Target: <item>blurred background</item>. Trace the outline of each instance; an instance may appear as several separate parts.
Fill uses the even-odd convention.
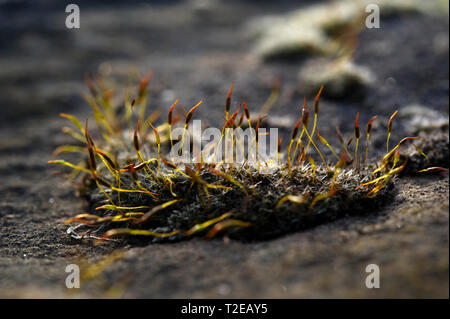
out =
[[[63,1],[2,0],[0,4],[0,102],[3,106],[2,120],[8,122],[52,116],[60,112],[88,110],[79,96],[84,89],[84,74],[95,74],[120,80],[124,89],[128,79],[154,71],[150,103],[155,107],[168,108],[175,97],[182,97],[183,103],[189,105],[201,98],[205,99],[209,108],[222,110],[225,95],[231,83],[235,83],[236,105],[243,96],[252,110],[259,110],[267,100],[277,80],[282,84],[277,101],[270,107],[275,114],[296,111],[304,95],[313,96],[320,83],[326,86],[324,95],[332,98],[329,115],[341,116],[342,110],[336,109],[335,102],[351,111],[367,109],[367,117],[376,112],[391,112],[392,108],[417,105],[444,112],[448,110],[448,1],[378,1],[381,11],[379,29],[368,29],[364,26],[366,1],[235,1],[203,0],[167,1],[79,1],[81,29],[67,29],[65,24],[67,3]],[[204,116],[217,117],[216,112],[205,112]]]

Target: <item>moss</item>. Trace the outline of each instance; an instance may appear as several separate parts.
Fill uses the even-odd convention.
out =
[[[323,170],[318,173],[313,182],[310,168],[303,172],[295,171],[292,180],[285,186],[280,171],[270,175],[259,174],[256,169],[252,172],[255,189],[249,189],[251,195],[247,196],[239,189],[225,190],[211,190],[209,202],[203,204],[201,197],[205,197],[204,193],[194,188],[189,190],[191,181],[182,176],[178,176],[174,191],[178,194],[186,194],[182,201],[170,207],[155,214],[151,220],[138,226],[131,223],[115,224],[108,227],[128,227],[145,229],[161,233],[169,233],[181,229],[187,230],[203,222],[219,217],[227,212],[233,212],[232,218],[252,223],[250,227],[237,227],[228,229],[223,233],[232,238],[249,241],[268,239],[307,228],[351,214],[363,214],[374,210],[384,202],[380,199],[388,199],[394,196],[392,184],[379,193],[376,199],[365,197],[366,192],[361,189],[357,191],[353,190],[363,181],[368,180],[367,172],[358,172],[351,170],[341,173],[337,179],[337,192],[323,200],[318,202],[311,208],[312,201],[317,195],[328,193],[332,176]],[[152,207],[161,202],[165,202],[173,199],[170,193],[162,190],[160,186],[154,183],[146,183],[144,187],[161,195],[160,199],[156,201],[150,197],[138,196],[132,196],[122,197],[122,205],[127,206],[137,206],[146,205]],[[96,188],[89,194],[88,199],[93,207],[97,207],[106,203],[106,197]],[[292,203],[287,201],[278,208],[277,203],[288,194],[303,196],[308,200],[303,204]],[[241,168],[236,168],[231,174],[247,185],[252,184]],[[164,240],[178,240],[184,237],[182,233],[166,238],[154,237],[153,242]],[[206,181],[215,182],[215,177],[209,173],[205,173],[200,176]],[[115,215],[116,210],[109,210],[102,216]],[[145,180],[145,176],[141,174],[140,179]],[[200,234],[207,234],[207,229]],[[222,184],[232,187],[230,183]],[[112,199],[117,201],[117,195]]]
[[[66,152],[82,152],[84,160],[78,166],[62,160],[49,162],[72,167],[74,171],[71,175],[72,180],[78,174],[80,191],[90,203],[90,213],[79,214],[66,223],[79,222],[82,226],[70,227],[69,232],[79,239],[82,227],[87,227],[84,236],[105,239],[122,235],[145,235],[153,241],[178,240],[196,235],[215,236],[219,234],[242,240],[256,240],[267,239],[303,229],[350,214],[363,214],[382,205],[395,195],[394,187],[396,175],[404,170],[407,160],[400,157],[397,148],[411,139],[406,139],[394,148],[375,165],[356,165],[356,150],[343,140],[340,159],[333,165],[332,161],[324,159],[315,146],[320,142],[332,148],[325,139],[316,132],[316,121],[319,110],[320,89],[313,103],[314,121],[312,127],[308,127],[309,113],[305,99],[301,119],[294,127],[287,150],[290,154],[284,162],[280,143],[278,147],[279,159],[275,162],[265,163],[261,161],[225,166],[220,163],[182,164],[176,165],[167,161],[164,156],[171,149],[169,134],[175,121],[173,114],[176,101],[170,109],[167,121],[150,130],[139,123],[146,123],[147,86],[151,75],[141,79],[136,99],[131,102],[125,99],[125,115],[122,105],[113,103],[109,98],[110,91],[96,86],[88,79],[91,96],[86,98],[94,109],[94,114],[103,140],[91,137],[87,120],[85,129],[76,117],[65,114],[61,115],[71,121],[75,128],[63,130],[85,144],[63,147]],[[237,122],[239,112],[250,122],[250,111],[244,102],[244,110],[231,111],[231,89],[225,102],[226,124],[232,127],[241,126]],[[314,148],[323,160],[323,164],[316,165],[308,150]],[[186,130],[198,105],[187,112],[183,123]],[[361,137],[357,118],[355,124],[355,138]],[[266,171],[266,165],[270,165],[274,170]],[[135,130],[128,129],[136,122]],[[448,138],[447,134],[447,158],[448,154]],[[256,126],[257,133],[260,122]]]
[[[408,158],[408,162],[403,174],[414,175],[423,173],[418,173],[418,171],[431,167],[440,167],[449,168],[449,146],[448,123],[438,128],[423,130],[417,133],[421,138],[418,142],[408,147],[402,157],[404,159]],[[420,152],[426,154],[425,158]]]

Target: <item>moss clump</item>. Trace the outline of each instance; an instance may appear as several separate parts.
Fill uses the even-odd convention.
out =
[[[67,231],[77,238],[89,237],[103,240],[122,235],[141,236],[155,240],[177,240],[199,234],[206,235],[209,239],[219,234],[246,240],[266,239],[302,229],[349,214],[359,214],[375,208],[393,196],[393,180],[406,167],[407,161],[400,158],[400,148],[415,137],[405,138],[394,147],[388,149],[387,154],[375,165],[365,165],[370,139],[373,117],[367,125],[365,140],[365,152],[357,152],[361,136],[357,114],[355,122],[354,143],[344,140],[339,131],[341,156],[337,155],[335,150],[318,131],[316,126],[319,109],[319,100],[323,87],[319,91],[313,103],[314,120],[310,128],[309,123],[309,110],[305,99],[300,119],[294,127],[287,148],[286,161],[279,140],[278,149],[278,160],[265,162],[259,158],[254,162],[224,164],[224,161],[174,164],[165,158],[174,143],[171,136],[172,128],[178,123],[182,123],[183,137],[200,103],[186,113],[184,120],[174,112],[177,101],[171,107],[166,121],[155,127],[152,123],[158,117],[154,114],[146,115],[147,85],[150,80],[148,76],[141,80],[135,99],[130,102],[126,97],[124,106],[112,103],[110,91],[87,80],[91,94],[85,97],[94,109],[94,116],[103,139],[93,138],[88,130],[88,123],[83,127],[78,119],[68,114],[61,114],[73,123],[74,127],[63,129],[83,144],[61,146],[57,152],[80,152],[87,155],[79,166],[60,159],[49,162],[72,167],[71,179],[79,178],[80,191],[90,202],[90,211],[76,216],[66,223],[78,222],[79,226],[73,226]],[[231,89],[225,101],[225,128],[240,128],[245,118],[251,127],[250,112],[245,103],[235,111],[231,109]],[[336,158],[335,164],[323,157],[317,146],[319,142],[329,148]],[[258,145],[261,120],[257,120],[253,137],[249,142]],[[315,150],[322,161],[321,165],[316,164],[308,150]],[[391,132],[395,111],[389,122],[388,137]],[[234,147],[240,147],[234,139]]]
[[[174,181],[176,185],[173,190],[178,194],[184,194],[180,201],[165,209],[155,212],[149,220],[136,224],[132,221],[110,224],[102,230],[126,227],[149,230],[155,233],[174,234],[168,237],[154,236],[153,241],[168,240],[176,240],[186,237],[184,233],[176,230],[190,230],[207,221],[219,218],[226,213],[233,214],[213,226],[200,231],[208,237],[211,237],[223,229],[224,233],[234,239],[257,240],[268,239],[292,232],[308,228],[347,215],[364,213],[373,210],[381,205],[381,199],[391,199],[394,195],[392,184],[385,188],[374,198],[367,198],[365,189],[354,190],[361,182],[370,180],[366,172],[358,172],[351,170],[341,172],[336,179],[336,190],[330,194],[330,185],[333,175],[324,170],[316,171],[316,178],[312,178],[311,167],[306,167],[303,171],[295,171],[291,180],[284,185],[281,168],[276,174],[267,175],[259,173],[256,168],[250,170],[255,187],[250,187],[248,196],[240,189],[234,188],[232,183],[220,181],[224,185],[233,189],[224,189],[210,190],[208,200],[203,190],[190,187],[191,181],[180,174]],[[145,174],[141,174],[139,178],[147,181],[142,184],[147,189],[160,195],[157,201],[150,196],[136,195],[122,196],[121,203],[126,206],[143,206],[154,207],[162,202],[172,201],[174,197],[159,185],[145,178]],[[93,208],[108,204],[108,200],[98,188],[88,192],[88,198]],[[245,185],[252,185],[248,172],[239,168],[235,168],[228,173]],[[211,183],[217,183],[217,177],[208,171],[199,175],[204,180]],[[117,209],[102,210],[102,216],[117,216]],[[285,197],[293,194],[304,202],[285,200],[280,203]],[[117,195],[112,195],[113,202],[119,201]],[[230,221],[241,221],[249,224],[239,223],[229,224]],[[228,225],[236,227],[221,228]]]
[[[448,123],[439,128],[435,128],[430,131],[422,131],[418,133],[421,138],[420,141],[411,145],[405,150],[405,154],[402,154],[403,159],[408,158],[408,164],[402,174],[419,174],[426,171],[431,167],[436,167],[436,169],[428,170],[428,172],[441,172],[441,167],[448,168],[449,166],[449,146]]]

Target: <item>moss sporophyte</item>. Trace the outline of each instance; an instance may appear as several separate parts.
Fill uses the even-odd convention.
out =
[[[201,125],[194,119],[197,109],[202,107],[202,100],[183,115],[176,108],[179,100],[174,101],[168,112],[167,119],[157,123],[159,112],[147,113],[147,86],[151,79],[151,73],[140,80],[136,96],[133,100],[127,93],[122,104],[113,102],[113,91],[107,89],[99,79],[93,81],[87,76],[86,81],[90,93],[84,97],[93,109],[98,136],[92,137],[88,121],[83,125],[74,115],[60,114],[72,123],[72,127],[64,127],[63,132],[72,136],[78,144],[60,146],[54,153],[82,153],[80,161],[74,164],[62,159],[48,161],[71,168],[70,179],[77,182],[79,192],[90,202],[90,211],[66,220],[67,224],[77,223],[67,230],[73,237],[109,240],[125,235],[156,240],[177,240],[197,235],[213,238],[219,234],[242,240],[266,239],[307,228],[346,215],[375,209],[395,194],[394,180],[405,168],[409,159],[400,156],[400,149],[407,143],[414,143],[418,137],[406,137],[391,148],[389,142],[396,110],[389,119],[386,142],[386,154],[373,164],[367,164],[372,124],[376,117],[372,117],[367,124],[362,162],[358,150],[360,137],[359,113],[355,114],[354,135],[350,141],[346,141],[337,127],[336,132],[341,144],[333,147],[319,132],[317,122],[321,92],[327,88],[321,87],[313,102],[313,121],[310,127],[308,103],[305,98],[298,120],[292,131],[284,153],[277,129],[267,130],[261,127],[262,117],[252,123],[249,106],[242,100],[240,105],[232,109],[232,85],[225,99],[223,127],[201,131]],[[320,151],[318,145],[328,148],[334,156],[327,160]],[[446,170],[439,167],[428,167],[420,172]],[[316,152],[321,162],[315,162],[311,152]]]

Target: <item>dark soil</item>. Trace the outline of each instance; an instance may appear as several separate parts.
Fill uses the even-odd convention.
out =
[[[192,11],[192,2],[175,1],[144,4],[134,1],[119,5],[79,1],[81,12],[81,30],[66,30],[64,6],[57,0],[45,5],[24,1],[0,4],[0,103],[3,107],[0,119],[0,171],[3,181],[0,186],[0,296],[5,297],[170,297],[262,297],[289,298],[312,297],[429,297],[448,298],[449,222],[449,173],[404,175],[396,181],[396,195],[380,208],[361,215],[353,215],[269,241],[245,243],[225,238],[212,240],[200,238],[179,242],[139,246],[115,243],[94,246],[92,241],[72,239],[66,232],[65,220],[88,209],[86,201],[77,197],[73,186],[55,173],[61,170],[46,164],[55,148],[72,140],[59,132],[65,121],[57,116],[61,112],[73,113],[83,119],[92,115],[89,107],[79,96],[84,90],[83,74],[95,72],[124,81],[132,65],[145,74],[150,68],[156,73],[151,83],[150,106],[167,111],[171,103],[167,96],[180,96],[185,109],[203,98],[206,106],[198,109],[198,115],[214,126],[222,116],[225,95],[231,83],[235,82],[235,102],[244,97],[250,108],[258,109],[268,97],[274,78],[280,75],[283,86],[280,100],[271,112],[275,116],[298,118],[302,96],[295,91],[298,71],[303,61],[277,61],[261,64],[250,54],[252,43],[244,33],[245,23],[255,16],[282,13],[299,6],[298,1],[264,2],[248,1],[219,3],[206,11]],[[375,114],[379,115],[372,138],[375,155],[384,153],[387,120],[394,110],[413,104],[421,104],[448,117],[449,100],[448,45],[441,45],[444,38],[448,39],[448,17],[433,17],[414,14],[383,20],[380,30],[363,30],[355,56],[356,62],[371,69],[378,79],[360,101],[322,99],[319,132],[333,144],[338,143],[333,128],[338,124],[347,138],[352,135],[355,112],[360,111],[360,123],[364,123]],[[74,293],[65,287],[65,266],[70,263],[95,263],[116,249],[123,249],[123,255],[110,265],[101,276],[82,283],[82,289]],[[365,266],[372,263],[379,264],[381,272],[381,289],[365,288]],[[413,136],[408,121],[399,116],[394,125],[393,144],[405,136]],[[290,128],[281,128],[281,134],[290,134]]]

